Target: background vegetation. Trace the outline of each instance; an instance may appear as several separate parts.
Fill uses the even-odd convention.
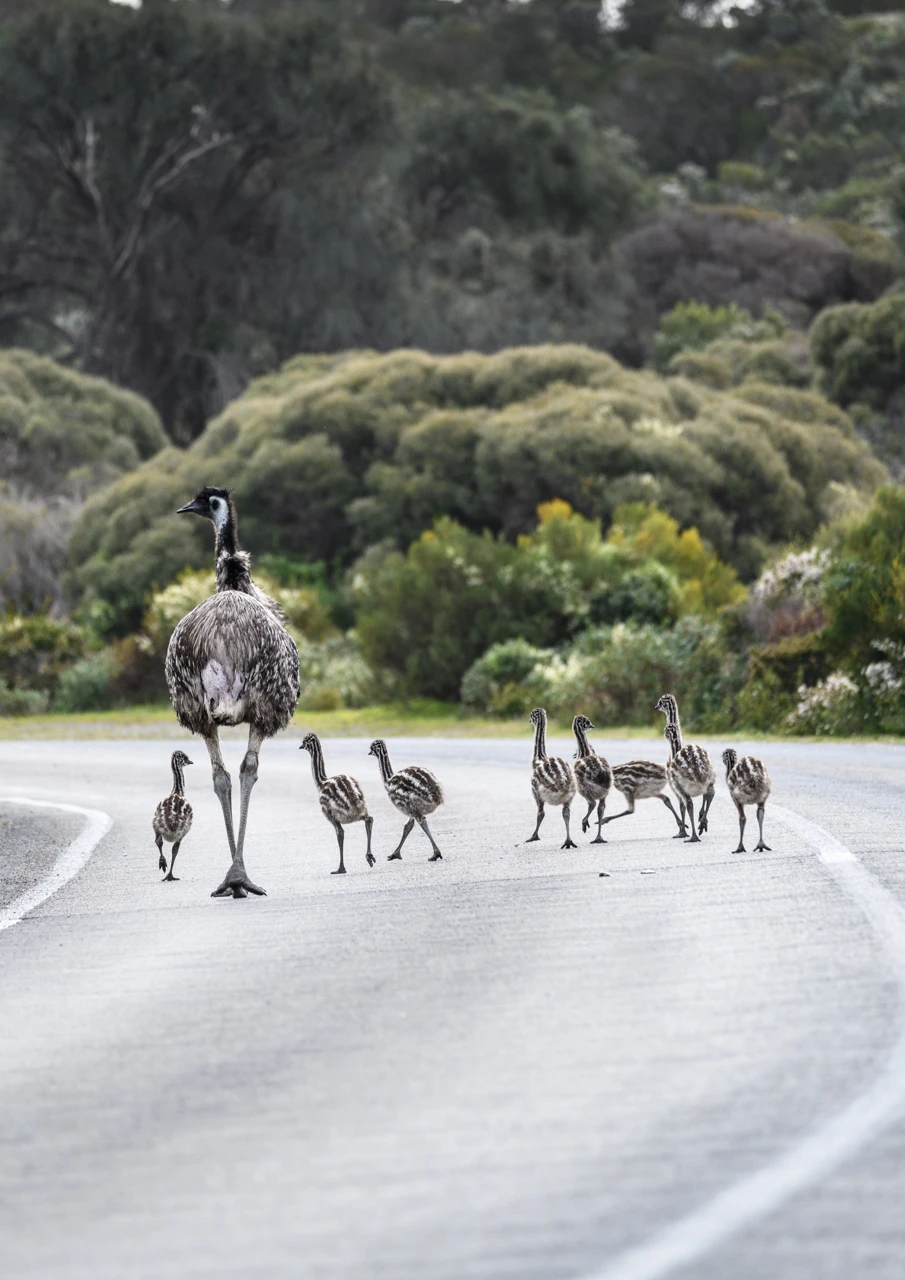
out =
[[[0,713],[106,709],[162,697],[161,660],[172,625],[210,589],[210,529],[172,514],[202,482],[232,484],[258,569],[283,601],[303,655],[303,706],[313,712],[396,699],[436,698],[486,716],[517,715],[539,698],[563,718],[579,707],[604,721],[644,725],[663,686],[680,692],[689,724],[820,732],[905,729],[900,523],[905,456],[905,163],[905,13],[852,0],[758,0],[744,10],[663,0],[631,0],[602,18],[597,0],[145,0],[138,9],[101,0],[0,0],[0,596]]]

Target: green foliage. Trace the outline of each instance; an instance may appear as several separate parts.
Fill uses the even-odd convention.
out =
[[[150,595],[188,568],[210,565],[211,531],[202,522],[173,514],[202,483],[232,483],[241,515],[243,540],[254,552],[327,561],[390,537],[406,546],[443,513],[468,528],[513,536],[533,529],[537,505],[560,496],[586,518],[607,523],[626,500],[654,502],[682,526],[695,525],[720,556],[746,575],[757,573],[768,546],[813,536],[830,485],[845,483],[867,492],[883,479],[883,471],[853,434],[845,415],[817,395],[750,381],[728,394],[622,367],[610,357],[580,346],[508,349],[493,356],[432,357],[422,352],[356,353],[317,362],[295,361],[252,386],[184,453],[168,449],[89,501],[70,542],[69,588],[74,602],[99,630],[117,635],[137,629]]]
[[[771,312],[758,322],[749,312],[733,303],[727,306],[711,307],[695,301],[677,303],[671,311],[661,317],[659,330],[654,340],[653,359],[655,367],[663,373],[671,368],[671,361],[680,352],[703,349],[718,338],[733,337],[740,340],[754,342],[782,336],[785,330],[785,323],[777,313]],[[677,367],[674,372],[683,372]]]
[[[548,690],[544,676],[534,679],[535,671],[548,665],[553,659],[553,650],[539,648],[521,637],[493,645],[467,669],[461,682],[461,699],[464,704],[482,713],[509,716],[525,714],[544,697]]]
[[[112,651],[107,649],[76,662],[61,675],[54,700],[54,711],[66,713],[110,710],[116,703],[116,677],[118,673],[118,664]]]
[[[905,294],[892,293],[871,304],[850,303],[826,310],[816,320],[810,331],[810,341],[813,358],[819,370],[822,384],[828,395],[843,406],[857,402],[882,410],[893,393],[905,383]]]
[[[66,621],[56,619],[42,613],[25,616],[10,613],[0,617],[0,679],[8,688],[36,690],[45,694],[53,692],[62,673],[68,665],[82,657],[85,651],[85,636],[79,628]]]
[[[15,717],[42,714],[48,710],[49,702],[48,694],[44,691],[19,688],[12,688],[4,681],[0,679],[0,716],[10,716]]]
[[[825,638],[827,651],[853,669],[885,656],[887,644],[905,645],[905,488],[886,486],[878,491],[868,512],[848,529],[832,567],[825,578],[824,601],[829,620]]]
[[[744,595],[733,571],[704,547],[696,530],[681,532],[670,517],[643,504],[622,508],[606,541],[597,524],[573,512],[566,502],[558,501],[539,506],[540,527],[513,546],[488,534],[474,535],[446,518],[412,544],[406,556],[393,552],[366,556],[353,573],[352,583],[363,649],[373,667],[394,672],[404,691],[449,698],[455,696],[470,665],[495,644],[491,665],[475,668],[467,697],[495,710],[512,702],[507,687],[526,683],[519,673],[530,653],[562,644],[589,623],[626,619],[669,624],[683,611],[712,612]]]

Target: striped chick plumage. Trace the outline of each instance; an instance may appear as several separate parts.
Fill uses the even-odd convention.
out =
[[[634,813],[636,801],[656,797],[672,812],[678,826],[677,838],[687,836],[687,831],[682,818],[666,793],[668,782],[666,766],[652,761],[634,760],[612,767],[613,788],[626,797],[628,807],[620,813],[604,818],[605,823]]]
[[[445,799],[441,784],[431,771],[421,766],[409,766],[397,772],[392,769],[386,744],[383,740],[374,740],[369,750],[369,754],[376,756],[388,797],[395,807],[407,817],[399,844],[387,860],[401,860],[401,848],[417,821],[432,844],[432,855],[428,861],[442,860],[442,855],[429,829],[426,818],[441,806]]]
[[[583,833],[587,831],[593,811],[597,807],[598,828],[596,837],[590,843],[605,843],[602,832],[606,799],[612,786],[612,771],[607,761],[596,753],[587,738],[587,730],[595,727],[586,715],[577,715],[572,722],[577,744],[576,757],[572,769],[578,794],[588,803],[588,810],[581,824]]]
[[[539,840],[539,831],[545,815],[545,805],[549,804],[562,809],[567,837],[561,848],[573,848],[577,847],[571,839],[569,828],[570,804],[576,790],[575,778],[568,762],[561,758],[547,756],[545,739],[547,719],[546,711],[541,707],[532,711],[530,718],[535,730],[534,749],[532,763],[531,786],[537,810],[537,821],[535,830],[527,842]]]
[[[175,751],[170,759],[173,776],[173,791],[157,805],[152,821],[152,826],[159,855],[159,869],[167,873],[167,861],[162,847],[164,842],[171,843],[173,847],[169,871],[165,877],[166,882],[178,880],[173,874],[173,869],[180,845],[191,829],[193,818],[192,808],[184,795],[184,767],[193,763],[183,751]]]
[[[369,813],[363,790],[357,780],[348,775],[342,774],[327,777],[321,743],[316,733],[307,733],[301,742],[300,749],[310,751],[312,774],[317,788],[320,806],[324,815],[334,828],[339,846],[340,860],[339,867],[331,874],[345,874],[344,857],[344,826],[360,821],[365,823],[367,841],[366,860],[369,866],[374,866],[375,859],[371,851],[371,842],[373,819]]]
[[[684,745],[676,698],[670,694],[663,694],[655,707],[664,713],[667,721],[664,734],[671,748],[671,754],[667,764],[667,772],[670,785],[688,817],[691,831],[689,842],[698,842],[699,836],[707,831],[709,810],[715,793],[715,769],[706,749],[696,744]],[[697,827],[694,818],[693,799],[698,796],[703,796]]]
[[[770,851],[763,838],[763,825],[765,805],[773,787],[764,763],[757,758],[749,756],[739,758],[734,750],[727,749],[722,756],[726,771],[727,786],[737,809],[740,824],[739,845],[733,852],[746,852],[743,842],[746,822],[745,805],[756,805],[760,836],[754,851]]]

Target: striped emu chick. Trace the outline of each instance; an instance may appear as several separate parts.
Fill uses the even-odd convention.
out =
[[[428,770],[420,766],[410,766],[397,772],[393,771],[385,741],[377,739],[370,744],[369,753],[377,758],[383,782],[389,798],[395,807],[407,817],[399,843],[395,850],[388,856],[388,860],[401,860],[402,847],[416,822],[421,826],[432,846],[431,862],[442,859],[442,854],[429,829],[426,818],[445,802],[443,791],[438,779]]]
[[[340,859],[339,866],[332,874],[345,874],[344,857],[344,826],[361,821],[365,824],[367,840],[366,860],[370,867],[376,862],[371,850],[373,819],[368,813],[366,801],[361,786],[354,778],[342,774],[328,777],[325,768],[322,746],[316,733],[307,733],[301,742],[300,749],[310,752],[313,779],[318,790],[320,806],[324,815],[334,828],[338,842]]]
[[[566,839],[561,848],[577,848],[576,844],[572,841],[569,828],[570,803],[576,792],[576,782],[570,765],[564,759],[546,756],[546,735],[547,715],[545,709],[537,708],[531,712],[530,719],[535,729],[531,785],[537,809],[537,821],[535,830],[526,843],[539,840],[539,830],[545,816],[545,804],[561,807],[566,831]]]
[[[601,833],[607,796],[612,786],[612,772],[607,761],[597,755],[587,738],[587,730],[595,728],[587,716],[579,715],[573,719],[573,729],[577,742],[576,758],[572,767],[578,794],[588,802],[588,810],[581,823],[582,833],[587,832],[592,812],[597,807],[597,836],[590,843],[605,843]]]
[[[671,748],[671,755],[666,767],[670,785],[683,806],[683,818],[687,813],[691,830],[689,842],[699,842],[699,836],[707,830],[709,809],[715,793],[715,770],[706,749],[695,744],[683,745],[680,722],[675,698],[669,694],[661,696],[656,705],[656,709],[663,711],[667,718],[664,734]],[[703,796],[698,826],[695,825],[693,798],[698,795]]]
[[[676,810],[670,798],[665,794],[668,783],[667,770],[663,765],[652,761],[636,760],[612,768],[613,787],[626,797],[628,807],[622,812],[603,818],[604,824],[634,813],[636,801],[649,798],[656,798],[662,801],[675,818],[678,826],[677,838],[687,837],[687,832],[683,818]]]
[[[763,821],[766,801],[771,791],[771,782],[763,762],[756,758],[748,756],[739,759],[735,750],[727,749],[721,754],[726,770],[727,786],[738,811],[740,831],[738,847],[732,852],[746,852],[743,842],[746,822],[745,806],[751,804],[756,805],[760,837],[754,851],[772,851],[763,841]]]
[[[173,845],[169,870],[164,878],[165,882],[179,880],[172,873],[181,843],[190,831],[193,817],[192,807],[184,797],[184,767],[193,763],[184,752],[178,750],[170,757],[173,776],[173,790],[156,808],[152,824],[159,855],[159,869],[167,873],[167,861],[162,847],[164,841]]]

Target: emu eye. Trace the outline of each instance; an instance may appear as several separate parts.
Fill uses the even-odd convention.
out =
[[[210,500],[210,505],[213,510],[219,509],[220,499],[214,498]]]

